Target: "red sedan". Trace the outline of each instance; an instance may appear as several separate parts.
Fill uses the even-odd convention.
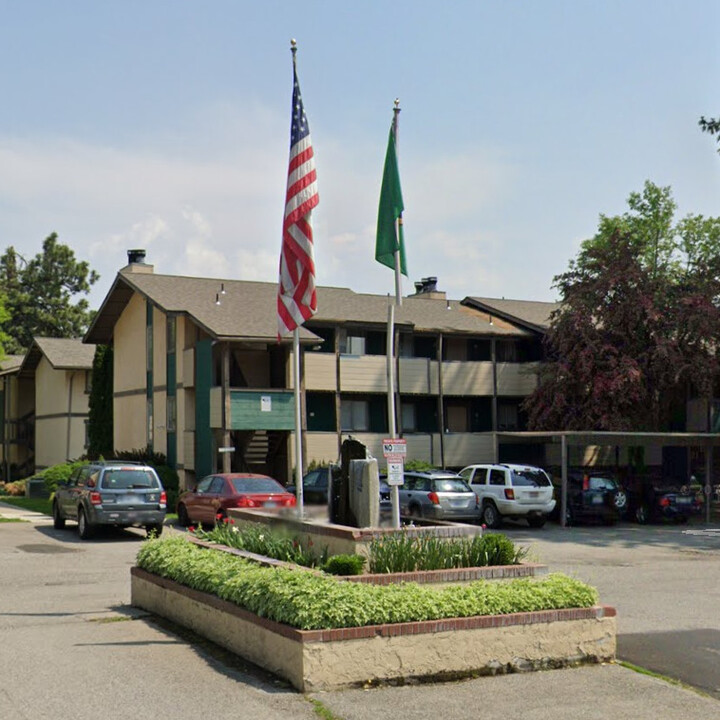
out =
[[[248,473],[212,474],[202,479],[195,490],[187,491],[180,496],[177,506],[178,521],[181,526],[185,527],[193,523],[214,524],[218,515],[225,517],[229,508],[264,508],[293,507],[296,503],[296,497],[287,491],[279,482],[268,476]]]

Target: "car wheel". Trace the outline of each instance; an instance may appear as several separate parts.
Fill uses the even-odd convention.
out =
[[[94,528],[87,520],[86,514],[83,508],[80,508],[78,512],[78,532],[80,539],[85,540],[91,538],[94,534]]]
[[[622,491],[618,491],[613,498],[613,502],[614,506],[618,512],[623,513],[627,506],[627,497],[626,493]]]
[[[641,503],[635,510],[635,520],[640,524],[647,524],[649,517],[649,511],[648,507],[645,503]]]
[[[53,527],[56,529],[64,529],[66,524],[66,520],[62,516],[57,502],[53,502]]]
[[[529,517],[527,520],[529,527],[534,528],[542,528],[546,522],[546,518],[543,516],[539,517]]]
[[[178,524],[182,527],[188,527],[190,524],[190,520],[185,504],[179,504],[177,510],[178,520]]]
[[[161,523],[156,524],[151,524],[146,526],[147,537],[151,537],[153,536],[158,537],[162,534],[164,525]]]
[[[501,517],[495,505],[491,502],[487,502],[482,509],[482,518],[483,524],[492,529],[500,527],[501,523]]]

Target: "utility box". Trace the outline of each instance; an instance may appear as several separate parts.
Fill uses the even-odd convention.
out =
[[[350,507],[357,521],[357,526],[362,528],[379,526],[379,484],[378,461],[374,458],[367,459],[354,459],[350,461],[349,484],[349,499]]]
[[[34,477],[26,480],[25,489],[26,497],[39,498],[48,498],[50,495],[46,487],[44,479],[40,477]]]
[[[377,526],[379,519],[379,485],[377,461],[369,457],[366,446],[359,441],[349,438],[342,443],[339,473],[334,473],[329,494],[329,516],[332,523],[354,527],[366,527]]]

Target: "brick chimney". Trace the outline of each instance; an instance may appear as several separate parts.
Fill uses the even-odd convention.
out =
[[[437,277],[432,276],[430,277],[421,278],[421,280],[414,283],[416,292],[414,295],[408,296],[411,298],[446,299],[446,292],[437,290]]]
[[[122,269],[123,272],[140,273],[154,273],[154,266],[145,262],[146,252],[144,249],[131,249],[127,251],[128,261],[128,265]]]

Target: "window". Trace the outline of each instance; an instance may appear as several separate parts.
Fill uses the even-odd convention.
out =
[[[203,478],[198,485],[196,492],[201,493],[207,493],[213,480],[213,476],[208,476],[210,477]]]
[[[501,341],[498,341],[496,345],[496,356],[497,362],[514,363],[519,362],[518,346],[516,342],[508,340]]]
[[[490,485],[503,486],[505,485],[505,471],[497,469],[490,469]]]
[[[89,420],[85,419],[84,422],[84,448],[88,448],[90,443],[89,434]]]
[[[519,425],[518,420],[518,407],[517,403],[498,403],[498,430],[517,430]]]
[[[85,394],[90,394],[92,391],[92,373],[91,369],[84,372],[84,390]]]
[[[346,355],[365,355],[365,337],[359,334],[351,334],[352,331],[341,329],[339,333],[339,337],[340,353]]]
[[[369,431],[369,405],[367,400],[341,400],[341,429],[344,431]]]
[[[406,403],[402,402],[401,416],[402,428],[404,431],[413,432],[417,430],[416,413],[416,405],[413,403]]]

